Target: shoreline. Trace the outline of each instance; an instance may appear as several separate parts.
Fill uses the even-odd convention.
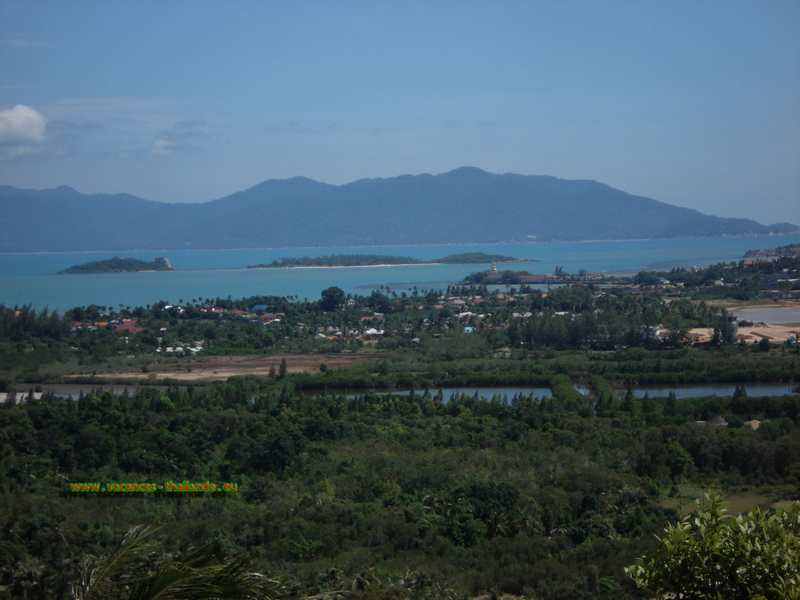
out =
[[[253,271],[262,270],[281,270],[304,269],[344,269],[348,268],[397,267],[424,266],[439,266],[447,264],[462,264],[459,263],[423,262],[417,263],[396,263],[360,265],[308,265],[286,266],[248,266],[243,269]],[[240,269],[216,269],[219,270],[242,270]],[[489,264],[487,263],[474,263],[477,264]],[[462,263],[465,264],[473,264],[471,263]]]
[[[302,269],[334,269],[341,268],[406,267],[429,266],[477,266],[490,265],[492,262],[461,263],[439,262],[429,262],[404,263],[388,263],[353,265],[307,265],[285,266],[248,266],[243,268],[246,270],[279,270]],[[519,264],[533,262],[541,262],[537,259],[521,259],[512,261],[496,262],[497,266],[502,265]],[[232,269],[214,269],[217,270],[243,270],[240,268]]]
[[[119,274],[151,273],[156,273],[163,272],[167,273],[176,271],[176,269],[141,269],[143,270],[120,271],[106,271],[84,272],[71,272],[61,271],[54,274],[56,275],[96,275]]]
[[[742,234],[738,235],[696,236],[652,237],[648,238],[582,239],[518,240],[430,242],[383,244],[362,244],[346,245],[330,244],[315,246],[280,246],[276,247],[260,246],[253,246],[222,248],[205,247],[181,248],[148,248],[72,250],[42,250],[20,251],[10,250],[0,251],[0,256],[92,254],[147,252],[223,252],[240,251],[317,249],[322,248],[353,248],[428,247],[432,246],[439,247],[483,245],[531,245],[554,244],[620,243],[650,241],[712,239],[767,239],[781,237],[791,237],[800,239],[800,230],[789,233]]]

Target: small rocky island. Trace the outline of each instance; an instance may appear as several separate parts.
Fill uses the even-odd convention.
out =
[[[518,259],[513,257],[476,252],[450,255],[436,259],[426,260],[403,256],[374,255],[370,254],[338,255],[315,257],[283,258],[270,263],[251,265],[247,268],[257,269],[272,268],[325,267],[350,267],[396,265],[451,264],[477,264],[523,262],[535,262],[531,259]]]
[[[498,270],[492,268],[491,270],[472,273],[464,278],[463,283],[467,285],[509,285],[532,284],[543,284],[563,282],[564,277],[557,275],[533,274],[526,271]]]
[[[604,273],[593,273],[582,270],[575,274],[568,273],[560,266],[556,266],[553,274],[537,274],[526,271],[498,270],[496,264],[492,264],[490,270],[469,274],[461,281],[465,285],[529,285],[579,283],[611,283],[630,282],[630,278]]]
[[[169,260],[164,257],[157,257],[151,261],[144,261],[132,258],[114,257],[110,259],[90,262],[79,265],[72,266],[60,272],[59,274],[86,274],[109,273],[135,272],[148,271],[173,271],[174,269]]]

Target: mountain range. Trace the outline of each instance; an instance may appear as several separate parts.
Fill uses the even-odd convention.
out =
[[[787,223],[764,225],[748,219],[718,217],[627,193],[596,181],[563,179],[547,176],[493,174],[470,166],[436,175],[425,174],[360,180],[342,185],[332,185],[301,177],[268,181],[225,197],[201,203],[160,203],[125,194],[83,194],[69,187],[37,190],[0,186],[0,252],[265,247],[360,245],[430,243],[651,238],[690,236],[750,235],[794,232],[798,227]]]

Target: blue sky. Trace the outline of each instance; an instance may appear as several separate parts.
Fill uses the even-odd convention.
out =
[[[337,184],[365,177],[442,171],[470,164],[492,171],[595,179],[631,192],[720,215],[751,217],[763,222],[800,221],[800,1],[589,2],[305,2],[301,3],[139,2],[0,2],[0,183],[35,188],[69,185],[87,192],[126,192],[162,201],[205,201],[268,179],[302,175]]]

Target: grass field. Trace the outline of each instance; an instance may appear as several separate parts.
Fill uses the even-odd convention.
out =
[[[681,484],[678,495],[665,498],[660,502],[661,506],[675,510],[682,516],[690,513],[695,509],[697,501],[702,498],[703,494],[713,490],[721,495],[729,514],[735,515],[747,512],[757,507],[764,509],[786,507],[793,501],[800,501],[800,491],[795,486],[779,485],[766,486],[755,488],[734,488],[724,492],[711,486],[707,487],[701,487],[690,484]]]

